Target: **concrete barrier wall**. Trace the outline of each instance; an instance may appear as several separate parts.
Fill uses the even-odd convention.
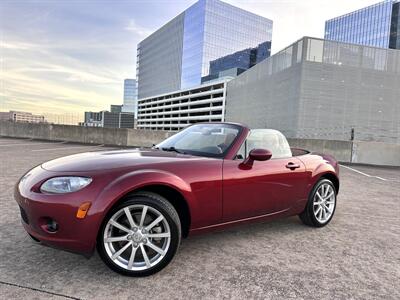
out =
[[[292,138],[287,140],[291,147],[298,148],[306,149],[313,152],[317,152],[322,153],[329,154],[335,157],[338,161],[343,162],[351,162],[352,145],[351,141],[322,140],[318,139],[296,139]]]
[[[67,125],[39,124],[18,123],[6,121],[0,121],[0,136],[39,139],[54,141],[63,141],[96,144],[141,147],[149,147],[160,142],[174,133],[163,131],[151,131],[132,129],[122,129],[91,127],[86,127]],[[377,165],[400,166],[400,145],[377,142],[343,141],[312,139],[288,139],[290,146],[333,155],[338,161],[348,163],[359,163]]]
[[[377,165],[400,166],[400,144],[390,144],[379,142],[354,141],[353,145],[352,158],[351,162],[356,163],[371,164],[371,162]]]
[[[81,143],[126,146],[148,147],[163,140],[173,133],[162,131],[150,131],[131,129],[103,128],[97,127],[86,127],[69,125],[37,124],[21,123],[5,121],[0,121],[0,136],[39,139],[54,141],[64,141]]]

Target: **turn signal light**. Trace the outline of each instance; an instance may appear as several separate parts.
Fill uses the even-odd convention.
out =
[[[86,217],[88,211],[91,205],[91,202],[85,202],[81,204],[77,212],[76,216],[78,219],[82,219]]]

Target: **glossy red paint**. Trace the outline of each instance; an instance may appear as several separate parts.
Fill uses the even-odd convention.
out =
[[[187,204],[190,215],[189,234],[195,234],[229,226],[238,223],[270,219],[298,214],[304,209],[309,192],[321,176],[330,176],[338,182],[338,165],[332,157],[307,153],[303,155],[282,159],[256,160],[249,166],[243,167],[243,160],[235,159],[237,152],[249,133],[249,128],[239,125],[241,129],[240,134],[223,159],[200,157],[156,150],[127,150],[85,153],[69,156],[51,161],[38,166],[27,173],[15,187],[15,199],[28,218],[29,224],[24,220],[22,223],[27,232],[44,244],[87,255],[93,254],[99,229],[108,211],[120,200],[129,193],[155,186],[169,187],[179,193]],[[40,192],[40,185],[50,178],[59,176],[83,176],[92,178],[92,183],[80,191],[66,194],[47,194]],[[91,202],[91,206],[85,218],[81,219],[76,218],[78,207],[85,202]],[[54,233],[43,230],[47,217],[55,220],[59,226],[58,231]]]

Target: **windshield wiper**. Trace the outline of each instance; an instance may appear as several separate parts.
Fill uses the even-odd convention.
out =
[[[181,154],[187,154],[184,151],[176,149],[176,148],[172,146],[170,147],[163,147],[160,149],[164,151],[175,152]]]

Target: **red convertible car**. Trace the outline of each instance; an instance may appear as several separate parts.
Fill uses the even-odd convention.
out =
[[[22,177],[15,187],[15,198],[20,208],[23,226],[34,240],[43,244],[91,256],[96,247],[104,262],[112,269],[125,275],[136,276],[146,276],[161,270],[171,261],[178,249],[181,239],[193,234],[219,229],[240,223],[298,215],[304,224],[320,228],[331,222],[336,206],[336,197],[339,189],[338,164],[335,159],[328,155],[315,154],[299,149],[291,149],[285,137],[278,131],[266,129],[251,130],[244,125],[229,123],[199,123],[186,128],[151,149],[92,152],[74,155],[52,160],[34,168]]]

